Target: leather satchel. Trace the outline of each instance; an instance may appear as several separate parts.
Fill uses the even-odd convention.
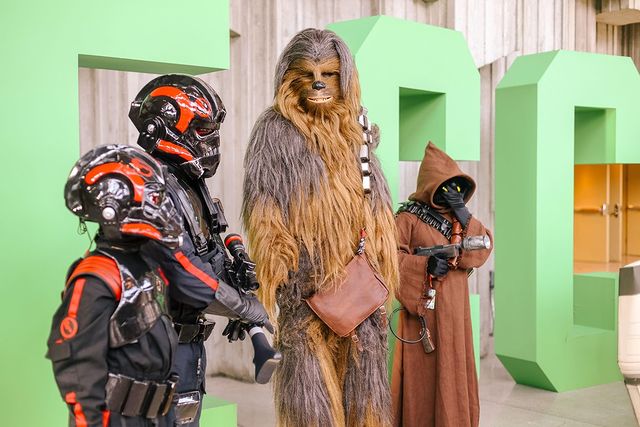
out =
[[[327,287],[323,292],[318,292],[306,300],[309,306],[322,321],[335,333],[341,337],[351,336],[354,341],[358,342],[354,332],[356,328],[377,310],[381,309],[384,315],[384,305],[389,295],[389,291],[379,274],[373,269],[364,254],[357,254],[347,265],[345,269],[345,276],[340,283],[335,283]]]

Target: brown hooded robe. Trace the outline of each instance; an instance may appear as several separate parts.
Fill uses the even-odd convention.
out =
[[[478,386],[474,356],[467,275],[467,269],[480,267],[490,255],[491,249],[464,252],[455,271],[451,270],[442,280],[434,281],[436,292],[435,310],[427,310],[427,322],[436,350],[429,354],[425,353],[421,344],[408,344],[397,341],[393,366],[392,383],[392,395],[394,411],[394,425],[406,427],[454,427],[479,426],[479,409]],[[401,337],[414,340],[419,336],[420,325],[416,312],[426,276],[427,257],[411,255],[415,247],[448,244],[446,237],[410,213],[402,212],[396,218],[399,236],[399,249],[400,285],[397,297],[406,311],[400,311],[398,330]],[[469,200],[475,189],[475,182],[461,171],[455,162],[433,144],[429,142],[419,172],[416,191],[408,199],[424,202],[435,208],[450,221],[454,218],[447,209],[434,203],[433,196],[437,188],[449,178],[461,176],[473,183],[464,200]],[[487,235],[492,238],[491,232],[473,217],[464,236]]]

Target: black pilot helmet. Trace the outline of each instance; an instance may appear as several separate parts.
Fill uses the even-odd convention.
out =
[[[170,198],[165,196],[165,182],[162,168],[153,158],[140,149],[123,145],[105,145],[94,148],[82,156],[73,167],[65,185],[64,195],[67,208],[82,220],[98,223],[105,238],[109,240],[121,240],[126,236],[142,237],[155,240],[171,248],[177,248],[182,242],[182,228],[178,220],[175,208]]]
[[[220,140],[219,129],[226,115],[226,110],[219,96],[207,83],[196,77],[183,74],[167,74],[153,79],[142,88],[131,105],[129,117],[140,133],[137,143],[152,155],[178,167],[193,179],[207,178],[215,175],[220,159]]]

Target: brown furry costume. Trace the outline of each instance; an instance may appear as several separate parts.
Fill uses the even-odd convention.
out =
[[[245,160],[243,220],[248,234],[252,258],[256,261],[263,301],[272,314],[279,308],[276,344],[283,353],[283,361],[275,374],[274,384],[278,424],[285,427],[389,426],[392,420],[386,362],[387,356],[386,331],[380,313],[376,312],[358,327],[357,334],[364,348],[360,353],[350,339],[338,337],[312,312],[304,300],[344,274],[344,267],[352,258],[358,242],[360,229],[365,225],[368,235],[366,253],[373,267],[381,273],[392,293],[397,286],[396,233],[388,188],[376,157],[371,154],[372,192],[365,204],[358,152],[362,142],[362,129],[356,120],[360,110],[360,88],[354,63],[346,44],[331,31],[308,29],[296,35],[284,50],[276,69],[274,106],[265,111],[254,126]]]

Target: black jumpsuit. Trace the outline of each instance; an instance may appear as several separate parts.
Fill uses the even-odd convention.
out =
[[[117,348],[109,348],[109,327],[110,319],[118,304],[111,285],[91,275],[82,275],[68,284],[63,293],[62,303],[54,315],[49,339],[47,357],[52,360],[55,377],[62,396],[68,405],[70,413],[69,426],[167,426],[162,418],[152,420],[142,417],[127,417],[107,411],[105,400],[105,388],[109,373],[121,374],[134,379],[161,382],[168,380],[172,372],[172,363],[177,344],[177,338],[169,317],[163,314],[150,330],[133,342]],[[142,259],[136,249],[121,250],[106,248],[99,244],[100,249],[117,260],[118,264],[125,266],[136,279],[151,269]]]
[[[221,211],[219,215],[208,210],[205,199],[210,196],[201,189],[205,182],[192,181],[180,176],[179,171],[169,168],[175,176],[167,178],[167,191],[182,218],[186,232],[183,235],[183,245],[174,251],[151,240],[144,247],[144,253],[159,263],[169,282],[170,314],[176,324],[194,325],[202,322],[204,309],[214,301],[219,279],[228,283],[224,266],[226,258],[226,250],[217,232],[223,232],[226,225]],[[204,395],[205,389],[206,358],[203,335],[188,342],[179,342],[173,370],[179,375],[177,393],[198,391]],[[204,238],[204,244],[198,252],[195,247],[192,226],[195,226]],[[200,405],[197,416],[191,423],[181,424],[181,427],[198,426],[202,405]],[[192,212],[185,212],[184,203],[188,203]],[[173,408],[166,418],[171,419],[175,416]],[[212,224],[219,224],[214,230]]]

